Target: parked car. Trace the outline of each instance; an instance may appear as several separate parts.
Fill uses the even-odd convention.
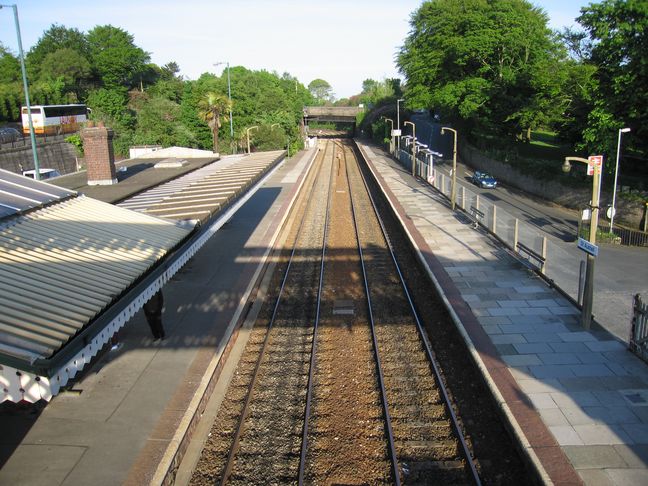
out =
[[[39,168],[40,180],[52,179],[50,178],[59,177],[61,174],[57,170],[49,168],[44,168],[40,169]],[[22,175],[34,179],[35,177],[35,170],[27,170],[22,172]]]
[[[14,128],[10,127],[2,127],[0,130],[0,143],[9,143],[14,142],[22,138],[21,132]]]
[[[497,187],[497,180],[489,174],[484,172],[475,171],[471,177],[471,182],[480,187],[485,188],[493,188],[493,189]]]

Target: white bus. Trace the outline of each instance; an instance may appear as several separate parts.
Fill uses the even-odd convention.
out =
[[[88,118],[88,109],[86,105],[82,104],[71,104],[69,105],[35,105],[31,106],[32,121],[35,134],[44,134],[49,135],[76,132],[79,128],[79,124],[86,122]],[[22,118],[23,134],[29,135],[29,124],[27,108],[22,106]]]

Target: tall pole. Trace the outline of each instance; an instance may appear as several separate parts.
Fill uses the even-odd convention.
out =
[[[589,330],[591,325],[593,305],[594,272],[595,268],[595,257],[589,253],[587,253],[585,282],[584,287],[583,303],[581,321],[584,329]],[[593,176],[591,212],[591,219],[589,235],[589,242],[595,245],[598,224],[599,210],[599,194],[601,181],[602,163],[600,167],[594,167]],[[564,170],[569,171],[570,167],[569,161],[575,161],[589,164],[589,160],[578,157],[565,157]]]
[[[258,129],[258,126],[253,126],[251,127],[246,129],[247,143],[247,153],[249,154],[251,153],[250,144],[250,131],[253,129]]]
[[[405,99],[397,99],[397,121],[396,126],[397,124],[396,130],[400,130],[401,129],[400,120],[400,112],[399,103]],[[400,151],[400,136],[397,136],[396,142],[397,146],[396,149],[398,154]]]
[[[454,212],[456,205],[456,183],[457,161],[457,130],[447,127],[442,127],[441,134],[443,135],[445,130],[451,131],[454,135],[453,150],[453,163],[452,176],[451,199],[451,207]]]
[[[13,4],[14,5],[0,5],[0,9],[4,7],[10,7],[13,9],[18,45],[20,62],[25,96],[26,106],[28,114],[28,120],[34,165],[35,173],[35,179],[40,181],[40,166],[36,146],[35,134],[33,125],[26,70],[25,65],[18,14],[17,5]]]
[[[629,128],[623,128],[618,130],[618,141],[616,161],[614,182],[613,193],[612,207],[610,221],[610,233],[614,232],[613,231],[613,227],[615,214],[616,208],[615,210],[616,195],[618,175],[619,168],[620,154],[622,133],[626,133],[632,130]]]
[[[227,68],[228,90],[229,108],[230,130],[230,134],[232,141],[233,139],[233,126],[232,103],[231,92],[230,69],[230,65],[228,61],[227,63]]]
[[[415,128],[415,124],[411,122],[405,120],[404,125],[411,125],[412,127],[413,134],[412,135],[412,176],[415,177],[416,175],[416,143]]]

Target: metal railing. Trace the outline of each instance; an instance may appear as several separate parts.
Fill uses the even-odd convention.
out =
[[[640,294],[636,294],[633,299],[633,314],[631,331],[629,343],[629,349],[643,360],[648,362],[648,303],[642,301]]]
[[[611,243],[615,243],[627,246],[648,246],[648,233],[623,227],[616,224],[610,232],[610,222],[599,219],[598,223],[597,240]],[[589,232],[589,221],[585,220],[579,222],[578,234],[586,239]]]
[[[495,204],[492,200],[479,194],[463,184],[457,184],[456,204],[476,226],[482,227],[516,254],[524,265],[532,269],[576,304],[580,306],[582,301],[581,290],[583,275],[579,263],[568,251],[567,246],[574,243],[561,245],[547,238],[546,234],[537,227],[516,217]],[[416,160],[415,173],[447,198],[451,198],[452,178],[438,170],[426,161]],[[411,154],[402,149],[398,158],[406,170],[411,173],[412,169]],[[574,265],[569,267],[565,266],[564,261],[575,261]]]

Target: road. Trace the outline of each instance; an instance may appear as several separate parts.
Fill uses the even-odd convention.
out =
[[[585,253],[576,247],[576,239],[579,213],[556,205],[499,182],[497,189],[481,189],[470,183],[469,178],[473,171],[459,160],[457,174],[458,184],[479,195],[481,201],[487,201],[497,206],[499,222],[505,212],[527,224],[520,224],[520,239],[534,240],[534,233],[547,237],[548,245],[546,275],[573,298],[577,299],[580,262],[586,259]],[[617,337],[627,342],[630,331],[633,294],[640,293],[648,299],[648,248],[628,247],[609,244],[599,244],[599,253],[595,265],[594,296],[593,312],[596,321]],[[444,159],[451,159],[451,136],[440,137],[438,124],[432,123],[427,115],[413,115],[417,136],[424,143],[429,145],[431,149],[444,153]],[[437,170],[449,177],[451,164],[435,164]]]

